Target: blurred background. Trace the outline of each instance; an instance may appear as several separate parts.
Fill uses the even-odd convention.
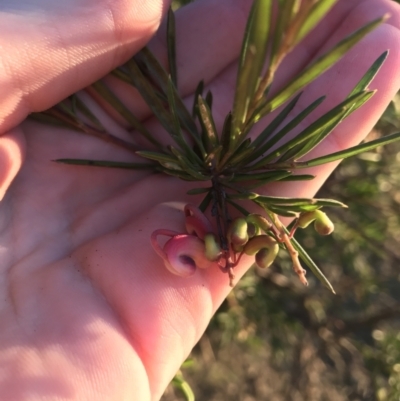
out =
[[[329,209],[328,213],[335,224],[335,232],[329,237],[320,237],[311,229],[297,231],[296,236],[326,275],[338,293],[334,296],[309,273],[309,288],[303,287],[293,273],[290,260],[285,253],[281,254],[278,262],[267,270],[251,269],[235,288],[216,314],[206,332],[181,371],[199,401],[400,401],[400,144],[397,143],[343,162],[328,180],[317,196],[339,200],[349,205],[349,210]],[[400,130],[400,94],[398,94],[367,140]],[[170,384],[162,401],[182,401],[187,399],[178,387]],[[174,1],[175,8],[189,1]]]

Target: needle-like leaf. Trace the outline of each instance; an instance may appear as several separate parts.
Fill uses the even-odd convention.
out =
[[[170,7],[168,12],[167,19],[167,42],[168,62],[170,75],[173,83],[176,89],[178,86],[177,76],[176,57],[176,43],[175,22],[175,18],[174,13]]]
[[[162,146],[146,128],[122,102],[107,86],[106,84],[101,81],[98,81],[91,85],[92,87],[101,97],[107,101],[109,105],[117,111],[133,128],[139,132],[148,140],[161,150]]]
[[[296,35],[296,40],[293,45],[295,45],[299,43],[326,15],[332,7],[338,0],[323,0],[321,1],[317,1],[309,11],[308,11],[306,19],[303,21],[301,26]]]
[[[267,113],[271,112],[284,103],[296,93],[307,85],[336,63],[340,58],[366,35],[374,29],[384,21],[386,17],[385,17],[374,20],[358,30],[341,41],[330,51],[319,58],[307,68],[302,71],[297,78],[293,80],[276,95],[263,106],[263,108],[251,119],[255,122],[262,118]]]
[[[291,242],[294,247],[299,254],[299,255],[302,260],[310,269],[314,274],[321,282],[323,284],[330,290],[332,291],[332,293],[336,294],[333,287],[329,281],[308,254],[297,241],[295,238],[291,238]]]
[[[240,58],[233,112],[233,125],[231,142],[230,143],[231,149],[237,147],[242,137],[241,129],[246,120],[247,112],[250,102],[255,94],[265,61],[268,45],[268,41],[272,8],[272,0],[255,0],[252,6],[247,24]]]
[[[132,163],[126,162],[108,161],[100,160],[78,159],[56,159],[55,162],[60,163],[73,165],[90,166],[99,167],[116,168],[141,170],[146,169],[154,169],[154,164],[144,163]]]
[[[338,124],[344,117],[347,114],[348,110],[352,108],[355,103],[364,97],[369,95],[368,93],[362,92],[352,96],[337,106],[326,113],[321,117],[311,124],[295,137],[279,147],[257,163],[257,166],[270,161],[278,157],[299,144],[304,144],[305,141],[311,140],[323,132],[330,127]]]
[[[398,132],[372,141],[337,152],[333,153],[313,159],[308,161],[296,163],[296,168],[303,168],[312,167],[340,160],[354,156],[358,154],[372,150],[380,146],[383,146],[399,140],[400,140],[400,132]]]

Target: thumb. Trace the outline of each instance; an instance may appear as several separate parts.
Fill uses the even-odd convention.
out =
[[[119,65],[123,63],[144,45],[158,28],[162,16],[169,4],[170,0],[74,0],[67,2],[50,2],[46,0],[22,1],[16,3],[12,0],[5,0],[0,7],[0,24],[2,31],[0,42],[0,86],[2,90],[0,101],[0,135],[22,121],[30,112],[43,110],[50,107],[64,98],[100,78]]]

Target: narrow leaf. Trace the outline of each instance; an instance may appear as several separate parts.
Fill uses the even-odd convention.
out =
[[[292,244],[298,253],[303,262],[307,265],[314,274],[321,282],[323,284],[330,290],[335,294],[333,287],[329,281],[315,263],[308,254],[302,247],[295,238],[292,238],[291,241]]]
[[[326,15],[332,7],[338,0],[323,0],[316,2],[308,13],[307,17],[301,26],[298,32],[297,32],[295,45],[299,43]]]
[[[134,59],[140,63],[144,64],[152,79],[167,97],[169,76],[163,67],[147,47],[144,47],[140,52],[135,55]],[[195,122],[186,107],[183,101],[177,92],[175,86],[173,89],[177,112],[178,115],[183,127],[189,132],[203,155],[205,154]],[[149,103],[150,108],[153,106]]]
[[[233,179],[231,180],[234,182],[239,182],[243,181],[247,182],[253,180],[268,180],[265,182],[273,181],[277,181],[291,174],[291,172],[289,171],[283,170],[281,171],[274,171],[259,173],[239,174],[235,174]]]
[[[290,132],[295,128],[309,115],[325,100],[326,96],[324,96],[317,99],[308,106],[295,117],[287,124],[266,143],[257,150],[254,155],[255,159],[259,157],[269,150]],[[255,164],[254,167],[265,164],[267,162],[273,159],[276,156],[269,155],[264,158]]]
[[[383,146],[400,140],[400,132],[389,135],[387,135],[381,138],[371,141],[337,152],[327,155],[316,158],[308,161],[296,163],[296,168],[303,168],[312,167],[332,162],[354,156],[358,154],[372,150],[380,146]]]
[[[207,103],[203,99],[199,94],[198,101],[198,110],[201,124],[204,130],[205,147],[209,153],[211,151],[218,146],[219,142],[214,121],[209,107]]]
[[[178,87],[177,80],[176,54],[176,43],[175,22],[175,18],[174,13],[171,8],[168,10],[167,23],[167,43],[168,61],[169,69],[172,81],[176,89]]]
[[[233,125],[231,147],[234,148],[240,136],[240,130],[246,120],[247,111],[250,103],[256,91],[257,84],[261,75],[266,56],[270,25],[272,5],[272,0],[255,0],[252,6],[247,23],[240,58],[233,112]]]
[[[295,137],[276,149],[264,158],[262,159],[264,164],[281,155],[291,148],[307,141],[311,138],[320,134],[328,127],[335,123],[341,122],[341,120],[354,103],[366,95],[364,92],[362,92],[352,96],[326,113],[314,122],[311,124]]]
[[[164,162],[177,163],[177,158],[171,155],[166,155],[168,154],[158,152],[150,151],[137,151],[136,154],[142,157],[159,162]]]
[[[349,95],[350,96],[358,92],[365,91],[368,87],[368,86],[375,76],[380,69],[387,57],[389,52],[385,50],[385,52],[381,54],[364,75],[362,78]]]
[[[192,116],[193,120],[195,118],[197,114],[196,109],[197,111],[197,105],[198,97],[201,96],[202,96],[204,88],[204,82],[202,79],[197,86],[194,94],[194,98],[192,112]]]
[[[273,99],[269,100],[259,113],[254,118],[255,123],[265,114],[274,110],[289,99],[295,93],[303,88],[336,63],[342,56],[365,36],[383,22],[386,17],[375,20],[367,24],[341,41],[329,52],[318,59],[308,67],[301,72],[299,76],[292,81],[277,94]]]
[[[299,174],[297,175],[290,175],[279,180],[282,181],[305,181],[312,180],[316,177],[313,175],[303,175]]]
[[[98,81],[92,84],[92,88],[112,107],[136,130],[141,133],[144,137],[156,146],[161,149],[162,145],[155,139],[145,127],[134,115],[108,87],[102,81]]]
[[[199,206],[199,209],[204,212],[205,212],[208,207],[209,206],[211,201],[213,198],[212,191],[209,191],[208,193],[203,199]]]
[[[188,195],[196,195],[204,193],[208,193],[212,188],[213,187],[205,187],[201,188],[195,188],[188,191],[187,192]]]
[[[184,137],[181,128],[176,107],[173,82],[170,78],[168,81],[167,95],[170,113],[171,113],[174,130],[169,134],[174,138],[175,142],[179,145],[186,154],[189,159],[195,160],[201,163],[201,161],[195,152],[191,148]]]
[[[347,208],[347,206],[341,202],[334,200],[330,199],[308,198],[299,198],[279,197],[258,195],[256,198],[258,202],[269,205],[269,204],[278,205],[294,206],[309,205],[315,205],[319,207],[327,206],[336,207],[342,207]]]
[[[362,106],[365,103],[373,96],[375,92],[367,92],[367,93],[357,101],[356,101],[352,107],[347,110],[330,124],[318,135],[313,138],[309,141],[307,141],[305,145],[301,144],[299,149],[293,149],[293,151],[290,155],[290,149],[288,154],[285,155],[277,162],[286,161],[289,159],[296,160],[302,157],[308,153],[313,149],[327,137],[336,127],[339,124],[352,113]]]
[[[162,102],[155,92],[153,87],[143,74],[135,60],[132,59],[127,62],[127,65],[131,73],[130,75],[133,83],[138,90],[154,114],[162,125],[170,135],[175,136],[175,128],[174,123],[171,116],[167,111],[164,106]]]
[[[99,160],[77,159],[56,159],[55,162],[60,163],[74,165],[92,166],[97,167],[119,168],[124,169],[154,169],[156,165],[147,163],[133,163],[125,162],[107,161]]]
[[[302,94],[300,93],[292,99],[285,107],[268,125],[258,136],[253,142],[253,145],[257,148],[263,144],[275,131],[279,126],[286,118],[289,114],[294,108]],[[264,152],[256,152],[260,155]]]

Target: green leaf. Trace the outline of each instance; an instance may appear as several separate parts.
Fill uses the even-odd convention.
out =
[[[254,155],[254,158],[257,158],[270,149],[297,126],[310,114],[324,101],[326,97],[324,96],[319,98],[313,102],[302,111],[287,124],[266,143],[257,150]],[[263,165],[276,157],[274,152],[273,152],[257,162],[253,167],[255,168],[259,166]]]
[[[380,146],[383,146],[400,140],[400,132],[389,135],[387,135],[381,138],[371,141],[340,151],[316,158],[308,161],[296,163],[296,168],[303,168],[312,167],[332,162],[354,156],[358,154],[372,150]]]
[[[163,162],[177,163],[178,161],[176,157],[163,153],[151,151],[137,151],[136,154],[142,157],[152,160],[154,160],[160,163]]]
[[[300,174],[296,175],[291,175],[283,178],[278,181],[303,181],[312,180],[316,177],[313,175],[303,175]]]
[[[307,198],[299,198],[283,197],[267,196],[259,195],[256,197],[251,198],[253,199],[257,199],[257,203],[258,202],[268,205],[272,204],[273,205],[297,206],[310,205],[314,205],[320,207],[327,207],[325,206],[334,207],[338,207],[347,208],[347,206],[341,202],[335,200],[329,199]]]
[[[169,69],[172,81],[176,89],[178,87],[176,61],[176,43],[175,22],[175,18],[174,13],[170,7],[168,11],[167,22],[167,43],[168,61]]]
[[[216,130],[215,124],[212,116],[211,111],[207,103],[203,99],[199,94],[198,101],[198,110],[201,124],[203,128],[204,134],[204,145],[208,152],[210,152],[219,145],[219,141]]]
[[[113,108],[136,130],[141,133],[144,137],[160,149],[162,149],[162,146],[145,127],[134,115],[110,89],[102,81],[98,81],[91,85],[95,91]]]
[[[104,130],[104,127],[98,119],[92,112],[78,96],[74,96],[73,100],[75,109],[80,111],[91,123],[91,125],[95,128],[99,130]]]
[[[314,274],[321,282],[323,284],[330,290],[335,294],[335,292],[333,287],[329,281],[315,263],[308,254],[297,241],[295,238],[291,238],[291,242],[294,247],[299,254],[299,255],[301,259],[310,269]],[[288,235],[288,231],[286,230],[286,231]]]
[[[133,58],[127,62],[127,66],[131,72],[130,76],[132,80],[132,82],[139,91],[142,96],[154,114],[162,125],[170,135],[175,136],[175,125],[173,119],[171,115],[165,108],[162,102],[155,92],[154,88],[151,84],[146,78],[143,74],[135,60]]]
[[[170,147],[171,150],[175,157],[177,158],[180,165],[183,171],[195,178],[199,180],[208,180],[211,178],[209,177],[204,175],[199,171],[199,167],[198,166],[193,164],[190,160],[177,149]]]
[[[298,44],[326,15],[332,7],[338,0],[323,0],[316,2],[308,13],[307,18],[303,22],[296,36],[296,41],[294,45]]]
[[[308,153],[313,149],[327,137],[336,127],[340,123],[352,113],[362,106],[364,104],[376,93],[372,91],[367,93],[357,101],[347,110],[343,114],[338,116],[337,119],[333,120],[331,124],[328,124],[324,130],[319,134],[309,141],[307,141],[305,145],[301,144],[299,149],[293,148],[293,152],[288,151],[288,153],[282,156],[278,162],[285,161],[289,159],[294,160],[298,159],[302,157]]]
[[[296,218],[298,215],[298,213],[296,212],[291,211],[286,208],[278,206],[272,205],[264,206],[265,208],[274,213],[280,216],[292,218]],[[255,203],[259,204],[258,202]]]
[[[148,74],[155,83],[162,91],[167,99],[167,97],[169,76],[165,70],[148,48],[144,47],[140,52],[135,55],[136,63],[143,64]],[[173,87],[174,97],[178,116],[182,125],[190,134],[200,150],[203,157],[205,154],[195,122],[186,107],[183,101],[180,97],[175,87]],[[148,104],[151,109],[153,104]],[[153,91],[156,89],[153,85]],[[145,100],[147,104],[146,97]]]
[[[193,120],[197,115],[197,111],[196,113],[197,107],[198,97],[201,96],[202,96],[204,88],[204,82],[202,79],[197,86],[194,94],[194,98],[192,112],[192,116]]]
[[[240,212],[245,216],[249,215],[251,213],[244,208],[243,207],[232,200],[231,199],[227,199],[227,202],[237,209]]]
[[[208,106],[211,112],[212,108],[213,100],[213,96],[211,91],[208,91],[206,95],[205,101]]]
[[[201,188],[195,188],[190,190],[186,192],[189,195],[196,195],[204,193],[208,193],[212,188],[213,187],[205,187]]]
[[[368,70],[364,75],[362,78],[349,95],[350,96],[351,96],[359,92],[364,91],[368,88],[368,86],[375,76],[380,69],[387,57],[389,52],[385,50],[385,52],[381,54]]]
[[[251,144],[251,140],[252,139],[248,138],[246,140],[241,143],[241,144],[234,152],[229,158],[226,162],[227,166],[232,166],[236,167],[243,161],[253,154],[255,148],[254,146],[250,146]]]
[[[60,127],[61,128],[75,130],[83,132],[82,129],[79,129],[74,122],[65,121],[52,114],[52,109],[50,109],[43,112],[38,112],[29,114],[28,118],[44,124],[48,124],[54,126]]]
[[[180,170],[171,169],[163,166],[158,169],[160,172],[168,175],[173,176],[185,181],[199,181],[190,175]]]
[[[241,128],[245,122],[249,105],[256,91],[259,80],[261,76],[266,57],[268,44],[272,6],[272,0],[255,0],[252,6],[248,20],[241,52],[236,87],[235,97],[233,111],[233,120],[232,139],[230,144],[232,150],[241,138]]]
[[[199,209],[203,212],[205,212],[208,207],[209,206],[211,201],[213,198],[213,196],[212,191],[209,191],[208,193],[203,199],[199,206]]]
[[[266,114],[274,110],[289,99],[298,91],[302,89],[311,82],[336,63],[342,56],[365,36],[383,22],[385,18],[379,18],[367,24],[338,43],[331,51],[319,58],[308,67],[306,68],[293,80],[276,95],[272,99],[268,101],[258,114],[253,118],[255,123]]]
[[[257,166],[262,163],[264,164],[283,154],[290,149],[306,141],[312,140],[312,138],[319,135],[329,127],[340,122],[346,114],[349,109],[353,107],[354,103],[366,96],[365,91],[352,96],[329,111],[322,116],[313,123],[311,124],[300,133],[290,140],[269,154],[259,162],[256,164]]]
[[[232,115],[230,111],[225,118],[222,131],[221,136],[220,142],[223,147],[221,156],[225,156],[227,149],[228,151],[229,145],[231,132],[232,122]]]
[[[232,180],[234,182],[240,182],[242,181],[247,182],[253,180],[263,180],[264,182],[277,181],[290,175],[292,173],[289,171],[283,170],[280,170],[276,171],[271,171],[259,173],[239,174],[235,174]]]
[[[257,148],[263,144],[275,131],[279,126],[286,118],[293,109],[297,103],[302,94],[300,93],[292,99],[285,107],[268,125],[258,136],[253,142],[253,146]],[[259,155],[255,157],[259,157],[264,151],[258,151],[254,153]]]
[[[88,166],[101,167],[115,168],[128,169],[154,169],[156,165],[147,163],[133,163],[125,162],[107,161],[99,160],[77,159],[56,159],[55,162],[60,163],[74,165]]]
[[[168,99],[169,109],[171,114],[174,127],[173,131],[169,132],[175,141],[181,148],[185,152],[188,159],[197,162],[201,163],[201,160],[188,144],[183,135],[182,132],[177,112],[175,101],[174,87],[171,78],[168,81],[167,95]]]
[[[279,17],[277,21],[272,40],[271,59],[270,65],[275,64],[277,59],[282,42],[286,34],[288,28],[291,24],[292,20],[296,7],[297,0],[284,0],[278,2],[278,15]]]

